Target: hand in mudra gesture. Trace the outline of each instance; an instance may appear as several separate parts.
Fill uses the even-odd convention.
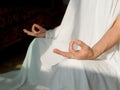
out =
[[[79,40],[72,40],[69,44],[69,51],[67,52],[62,51],[58,49],[54,49],[54,52],[65,57],[67,57],[71,59],[85,60],[91,60],[94,54],[92,48],[91,48],[87,45],[81,41]],[[78,45],[80,48],[80,50],[75,50],[74,48],[74,44]]]
[[[32,30],[30,31],[26,29],[23,29],[24,33],[26,33],[28,35],[36,37],[45,37],[45,35],[46,29],[37,24],[33,24],[32,26]]]

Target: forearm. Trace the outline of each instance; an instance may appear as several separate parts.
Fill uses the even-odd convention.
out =
[[[96,44],[92,47],[94,54],[92,58],[93,59],[97,58],[99,56],[106,51],[115,45],[120,39],[120,25],[118,25],[117,21],[104,35]]]

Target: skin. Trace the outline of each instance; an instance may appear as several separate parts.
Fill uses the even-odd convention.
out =
[[[83,41],[75,39],[76,40],[73,40],[69,43],[69,47],[68,51],[62,51],[56,48],[52,51],[55,53],[63,56],[68,58],[80,60],[94,60],[103,53],[108,50],[112,47],[119,42],[120,38],[120,15],[118,15],[118,16],[111,28],[107,31],[99,41],[92,47],[90,47],[83,42]],[[24,28],[24,32],[31,36],[40,37],[45,37],[45,29],[40,26],[36,24],[35,23],[32,27],[32,31],[29,31],[25,29]],[[74,44],[78,45],[80,48],[80,50],[75,50],[73,46],[74,46]],[[35,27],[39,29],[39,31],[37,32],[35,31]]]
[[[24,33],[26,33],[28,35],[36,37],[41,37],[45,38],[45,35],[46,29],[37,24],[33,24],[31,30],[32,31],[25,29],[23,29]]]

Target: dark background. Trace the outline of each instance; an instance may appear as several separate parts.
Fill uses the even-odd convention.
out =
[[[5,0],[0,2],[0,73],[2,73],[10,71],[16,69],[20,69],[21,66],[25,57],[27,50],[28,47],[30,43],[33,39],[34,37],[29,36],[24,33],[23,34],[23,29],[25,28],[29,30],[30,30],[32,25],[35,23],[39,24],[48,30],[58,26],[61,22],[65,12],[67,5],[61,0],[31,0],[33,1],[25,0]]]

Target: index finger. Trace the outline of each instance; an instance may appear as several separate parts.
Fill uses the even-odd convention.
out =
[[[33,32],[35,33],[40,32],[40,28],[41,29],[39,25],[37,24],[33,24],[32,29]]]
[[[74,41],[72,40],[69,44],[69,50],[70,52],[74,52],[75,51],[73,45],[74,45]]]
[[[74,43],[78,45],[82,48],[86,47],[87,46],[83,41],[79,40],[74,40]]]

